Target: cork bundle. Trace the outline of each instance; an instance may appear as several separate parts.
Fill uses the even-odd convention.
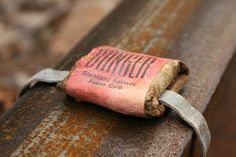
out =
[[[78,101],[90,102],[127,115],[132,115],[142,117],[159,117],[165,112],[166,107],[158,101],[159,96],[167,89],[179,92],[182,88],[183,84],[187,81],[189,74],[188,68],[181,61],[152,56],[143,54],[130,52],[107,46],[103,46],[92,49],[89,54],[79,59],[66,78],[62,81],[58,83],[58,87],[74,98]]]

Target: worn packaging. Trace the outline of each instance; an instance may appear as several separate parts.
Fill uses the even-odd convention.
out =
[[[66,79],[58,84],[58,87],[62,89],[71,96],[76,98],[77,101],[91,102],[110,109],[127,115],[132,115],[142,117],[157,117],[163,114],[166,107],[162,104],[158,102],[158,97],[167,89],[177,92],[181,89],[188,77],[188,70],[186,66],[178,60],[174,60],[152,56],[139,53],[135,53],[122,50],[107,46],[100,46],[102,47],[95,48],[87,55],[78,60],[75,66]]]

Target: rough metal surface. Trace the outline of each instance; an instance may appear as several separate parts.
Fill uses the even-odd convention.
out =
[[[236,130],[235,119],[236,108],[235,106],[236,102],[235,101],[236,86],[235,82],[236,78],[236,53],[235,53],[233,58],[232,58],[224,75],[213,96],[213,99],[211,99],[210,104],[214,108],[215,112],[213,113],[208,113],[208,114],[211,118],[212,123],[211,121],[212,134],[213,140],[210,148],[208,152],[208,157],[219,157],[221,156],[234,157],[236,153],[236,138],[235,134]],[[228,113],[223,116],[218,116],[223,112]]]
[[[8,113],[1,117],[0,122],[0,156],[29,156],[33,154],[37,156],[76,156],[181,156],[190,142],[192,137],[192,131],[173,111],[168,111],[162,118],[156,119],[143,119],[125,116],[97,106],[87,103],[79,103],[57,90],[53,85],[39,84],[24,95]],[[143,52],[154,55],[175,58],[183,60],[191,69],[191,78],[184,88],[182,94],[189,102],[202,112],[206,109],[208,103],[234,51],[236,40],[236,12],[234,11],[236,4],[236,0],[228,0],[224,1],[218,0],[199,1],[195,0],[152,0],[148,1],[144,0],[137,1],[133,0],[125,1],[79,44],[57,65],[57,69],[70,69],[77,59],[89,52],[93,47],[104,45],[109,45],[133,51]]]
[[[198,139],[200,143],[202,151],[202,156],[205,157],[211,141],[211,136],[208,125],[205,119],[201,113],[197,110],[190,104],[180,95],[170,90],[167,90],[160,96],[159,101],[163,103],[174,111],[187,123],[194,129],[195,133],[198,137]]]

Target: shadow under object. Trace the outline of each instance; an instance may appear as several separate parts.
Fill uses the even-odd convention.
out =
[[[86,103],[79,103],[57,90],[53,85],[43,84],[38,84],[35,88],[31,89],[17,101],[14,107],[0,118],[0,156],[15,156],[36,155],[57,156],[61,155],[72,156],[142,156],[146,155],[155,156],[189,156],[192,150],[198,149],[191,146],[193,132],[191,128],[184,123],[174,112],[168,111],[162,118],[149,120],[126,116],[122,115],[92,104]],[[86,54],[93,48],[102,45],[109,45],[131,51],[141,52],[157,56],[179,59],[186,63],[189,67],[191,76],[189,81],[183,89],[182,94],[195,108],[202,112],[206,110],[209,101],[218,84],[223,73],[234,52],[236,41],[235,37],[236,35],[236,13],[234,10],[236,5],[236,1],[230,0],[224,2],[219,0],[198,1],[194,0],[190,1],[186,0],[181,1],[173,0],[166,1],[156,0],[152,0],[148,1],[144,0],[137,1],[133,0],[123,2],[105,19],[56,66],[57,69],[66,70],[70,70],[77,59]]]

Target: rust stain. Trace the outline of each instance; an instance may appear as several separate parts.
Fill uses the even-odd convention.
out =
[[[103,141],[112,128],[118,121],[113,112],[105,112],[102,110],[93,110],[93,107],[86,107],[90,104],[77,103],[77,107],[73,106],[68,106],[62,103],[58,105],[58,109],[50,114],[29,136],[11,156],[29,156],[33,154],[35,155],[50,156],[93,156],[93,154]],[[118,47],[133,51],[143,51],[151,54],[158,55],[167,50],[167,46],[174,40],[184,23],[196,6],[196,0],[189,1],[187,0],[183,1],[177,0],[162,1],[162,4],[154,0],[150,1],[149,5],[154,5],[152,11],[147,11],[150,13],[143,12],[147,18],[142,21],[138,21],[134,26],[125,31],[121,36],[123,39],[117,43],[117,47]],[[131,29],[137,33],[131,33],[134,35],[127,35],[130,30]],[[112,41],[111,46],[117,41]]]
[[[97,113],[89,108],[85,106],[87,104],[76,104],[81,106],[81,108],[69,108],[62,105],[63,106],[56,111],[52,113],[39,125],[16,151],[11,156],[30,156],[33,152],[36,156],[38,154],[42,154],[46,156],[58,156],[62,155],[71,156],[91,156],[93,151],[95,151],[102,141],[105,135],[109,132],[112,125],[114,125],[115,119],[106,114],[101,113]]]
[[[187,19],[195,9],[197,5],[197,1],[195,0],[190,1],[186,0],[168,0],[170,1],[165,1],[161,4],[155,5],[151,3],[149,4],[156,6],[153,8],[158,8],[151,12],[149,16],[153,14],[156,15],[149,18],[143,18],[142,25],[138,25],[138,28],[133,27],[136,33],[131,36],[125,31],[123,35],[123,40],[122,40],[114,46],[136,52],[146,52],[150,54],[159,56],[168,50],[168,46],[175,40],[177,36],[184,24]]]
[[[184,6],[179,9],[178,16],[177,16],[171,21],[170,22],[167,27],[164,31],[162,35],[160,36],[160,40],[154,44],[153,45],[151,48],[147,49],[146,50],[147,53],[152,55],[156,55],[156,52],[158,52],[160,56],[161,55],[168,51],[168,47],[170,47],[170,46],[176,38],[178,34],[181,30],[184,24],[184,23],[191,14],[196,8],[198,5],[197,6],[197,1],[186,1],[188,2],[184,4]]]
[[[170,0],[166,0],[166,1],[156,1],[150,1],[148,8],[143,10],[143,14],[145,14],[145,12],[149,12],[149,15],[144,18],[140,18],[141,20],[136,23],[132,28],[125,31],[124,32],[121,36],[122,36],[122,38],[115,46],[119,48],[126,49],[130,51],[139,52],[141,52],[143,46],[144,47],[146,43],[146,42],[152,38],[153,36],[153,31],[155,31],[156,30],[151,27],[150,28],[150,23],[153,19],[158,18],[159,18],[159,15],[162,14],[163,9],[170,4],[171,1]]]

